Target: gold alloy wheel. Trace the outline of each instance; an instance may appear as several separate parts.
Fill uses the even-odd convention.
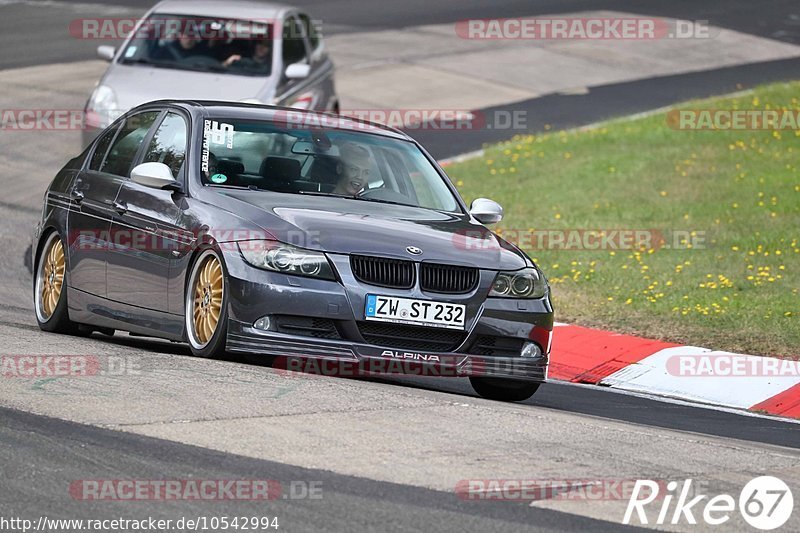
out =
[[[223,300],[223,271],[219,260],[213,255],[209,255],[204,261],[195,280],[193,310],[194,335],[198,342],[203,345],[208,344],[215,332],[221,315]]]
[[[39,306],[42,317],[47,321],[53,314],[58,304],[63,288],[65,269],[65,258],[64,249],[60,239],[56,237],[51,240],[49,248],[42,258],[43,264],[40,270],[41,274],[40,287],[40,297]]]

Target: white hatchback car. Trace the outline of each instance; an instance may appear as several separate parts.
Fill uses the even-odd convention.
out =
[[[288,6],[242,0],[220,2],[216,0],[166,0],[156,5],[144,16],[119,49],[109,46],[98,46],[98,56],[112,62],[87,102],[84,144],[88,144],[97,133],[130,109],[148,101],[165,99],[227,100],[269,104],[317,110],[338,112],[339,104],[334,85],[334,66],[327,53],[318,27],[307,14]]]

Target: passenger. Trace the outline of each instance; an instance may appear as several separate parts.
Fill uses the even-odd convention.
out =
[[[255,42],[253,49],[252,57],[248,58],[244,58],[239,54],[234,54],[229,57],[223,62],[223,66],[228,67],[233,66],[247,70],[263,70],[271,65],[272,49],[272,41],[269,39],[262,39]]]
[[[361,145],[353,142],[349,142],[341,146],[340,151],[340,162],[337,169],[340,177],[336,187],[332,192],[334,194],[352,196],[357,196],[362,189],[367,185],[370,169],[373,165],[372,157],[368,149]]]

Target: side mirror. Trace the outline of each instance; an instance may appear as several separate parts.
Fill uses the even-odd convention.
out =
[[[307,78],[310,74],[310,65],[303,63],[295,63],[287,66],[285,71],[285,75],[287,79],[302,79]]]
[[[478,198],[473,201],[470,207],[470,214],[482,224],[492,224],[500,222],[503,217],[503,208],[495,201],[485,198]]]
[[[169,167],[163,163],[153,162],[139,164],[131,172],[131,179],[136,183],[155,189],[164,189],[181,190],[180,184],[175,180]]]
[[[101,45],[97,47],[97,56],[101,59],[108,61],[112,61],[116,53],[116,49],[114,46],[106,45]]]

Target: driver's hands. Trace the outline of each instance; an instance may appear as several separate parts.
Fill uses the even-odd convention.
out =
[[[223,66],[228,67],[229,67],[234,63],[239,61],[242,59],[241,55],[235,54],[233,55],[232,55],[227,59],[223,62]]]

